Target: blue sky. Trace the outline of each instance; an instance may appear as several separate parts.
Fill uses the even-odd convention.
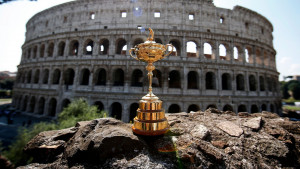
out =
[[[274,47],[277,52],[276,60],[277,62],[277,68],[280,73],[280,80],[283,76],[300,74],[300,55],[298,51],[300,38],[300,30],[299,32],[300,24],[300,9],[299,11],[300,4],[300,0],[214,0],[214,4],[219,7],[232,9],[235,5],[239,5],[248,8],[261,14],[273,23],[274,30],[273,34],[274,40]],[[55,5],[70,1],[72,0],[40,0],[31,2],[27,0],[20,0],[0,5],[0,49],[1,53],[0,58],[0,71],[6,70],[13,71],[17,70],[17,65],[19,64],[21,55],[21,47],[25,39],[25,26],[27,21],[36,13]]]

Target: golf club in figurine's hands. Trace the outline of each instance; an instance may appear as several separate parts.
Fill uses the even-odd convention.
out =
[[[142,135],[152,136],[165,134],[169,129],[169,125],[165,115],[164,109],[162,107],[162,101],[158,97],[153,94],[152,89],[152,81],[153,73],[152,73],[155,69],[153,63],[162,59],[170,55],[173,51],[173,45],[169,44],[163,45],[154,41],[154,34],[153,29],[149,28],[150,33],[149,36],[145,42],[137,45],[129,50],[130,55],[135,59],[141,61],[148,63],[146,67],[148,73],[149,87],[148,94],[143,97],[139,102],[139,107],[137,110],[137,115],[134,119],[134,124],[132,127],[133,132],[137,134]],[[169,47],[172,49],[167,53]],[[132,55],[132,52],[134,52],[135,56]]]

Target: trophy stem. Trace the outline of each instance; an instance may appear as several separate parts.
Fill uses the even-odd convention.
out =
[[[153,95],[152,90],[152,79],[153,75],[152,71],[155,70],[155,65],[154,67],[153,63],[148,63],[148,66],[147,64],[146,68],[148,72],[147,76],[148,74],[149,86],[149,90],[148,88],[149,93],[147,94],[152,95]]]

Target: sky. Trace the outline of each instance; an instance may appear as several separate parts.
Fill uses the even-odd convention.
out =
[[[273,35],[274,39],[273,41],[274,47],[277,52],[276,59],[277,69],[280,73],[280,80],[282,80],[283,76],[294,75],[300,75],[300,55],[296,49],[300,48],[300,31],[298,30],[300,27],[300,9],[296,9],[300,7],[300,0],[214,0],[214,4],[218,7],[232,9],[234,6],[239,5],[257,12],[264,16],[273,24],[274,30]],[[25,27],[28,20],[35,14],[50,7],[73,0],[40,0],[36,1],[20,0],[0,5],[0,62],[0,71],[17,71],[17,66],[20,62],[21,56],[21,47],[25,40],[25,34],[26,30]]]

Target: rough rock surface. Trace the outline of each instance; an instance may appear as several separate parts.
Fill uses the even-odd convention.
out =
[[[163,136],[153,137],[144,137],[134,135],[131,130],[131,124],[126,124],[112,118],[97,119],[92,121],[78,123],[75,127],[59,131],[54,131],[42,132],[29,142],[25,150],[34,157],[34,163],[27,166],[19,167],[19,169],[32,168],[77,168],[163,168],[283,168],[287,167],[300,168],[299,138],[300,130],[300,122],[293,122],[268,112],[235,115],[216,110],[203,112],[168,114],[166,115],[169,121],[171,127],[169,132]],[[226,130],[216,127],[225,122],[227,124]],[[238,130],[237,134],[229,134],[232,130]],[[257,126],[259,120],[259,128]]]

